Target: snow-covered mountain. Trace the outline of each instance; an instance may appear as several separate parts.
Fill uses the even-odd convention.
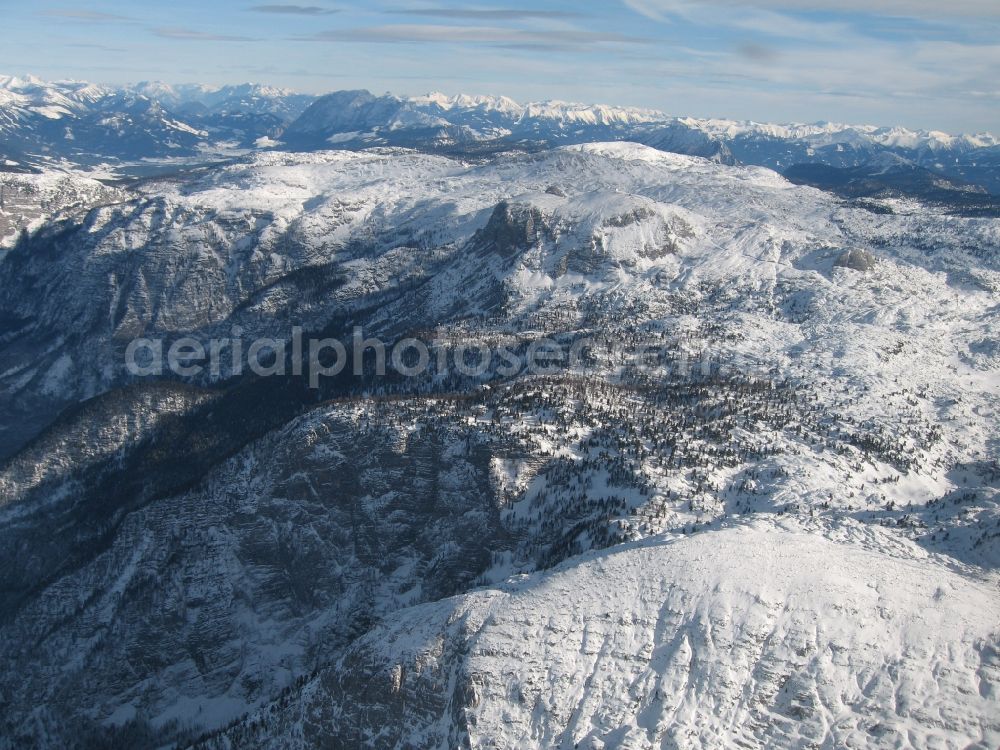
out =
[[[805,141],[815,146],[864,142],[869,142],[892,148],[942,150],[963,147],[969,149],[992,147],[1000,143],[994,135],[987,133],[954,136],[940,131],[911,130],[900,127],[879,127],[868,125],[854,125],[833,123],[793,124],[780,125],[743,121],[712,119],[698,119],[687,117],[678,120],[717,138],[730,139],[749,136],[758,137],[770,137],[783,140]]]
[[[614,141],[463,159],[393,148],[292,153],[268,149],[207,170],[143,181],[80,214],[70,212],[36,229],[0,261],[0,411],[6,460],[0,469],[0,747],[193,744],[205,747],[993,747],[999,740],[1000,404],[1000,219],[963,217],[905,198],[853,200],[790,182],[775,172]],[[123,349],[136,336],[210,340],[233,335],[287,339],[296,323],[309,332],[346,338],[355,324],[391,343],[415,335],[447,345],[503,343],[515,352],[540,339],[594,341],[582,363],[561,363],[549,374],[431,372],[413,379],[343,375],[311,389],[296,376],[233,377],[229,366],[187,378],[142,379],[125,372]],[[387,114],[400,124],[429,111],[354,92],[311,109],[349,128]],[[510,110],[510,101],[434,101],[434,109]]]
[[[0,127],[5,131],[11,130],[21,121],[35,117],[43,117],[54,120],[81,114],[88,108],[111,94],[113,89],[84,82],[74,81],[47,82],[34,76],[29,75],[23,77],[0,75]]]
[[[199,84],[184,84],[173,86],[160,82],[142,82],[127,89],[156,101],[184,115],[200,119],[205,117],[237,114],[274,116],[282,125],[294,121],[316,97],[284,88],[253,84],[210,86]]]
[[[591,128],[602,128],[607,131],[667,120],[663,114],[655,111],[597,105],[585,105],[554,101],[521,105],[506,97],[491,97],[460,95],[451,97],[438,93],[417,97],[399,97],[388,94],[377,97],[366,90],[333,93],[319,99],[290,127],[287,135],[288,139],[341,137],[350,134],[371,138],[384,131],[388,139],[393,132],[436,128],[465,130],[470,137],[481,140],[509,137],[513,139],[542,134],[537,129],[544,123],[546,139],[554,137],[557,131],[567,131],[567,137]]]
[[[865,166],[886,156],[895,156],[916,167],[974,183],[1000,194],[1000,183],[994,155],[1000,143],[991,133],[955,136],[936,131],[913,131],[898,127],[853,126],[827,123],[782,125],[669,116],[653,110],[553,102],[519,104],[505,97],[446,96],[436,93],[418,97],[375,96],[366,91],[337,92],[318,99],[286,131],[282,139],[294,148],[359,147],[390,145],[423,148],[433,147],[442,152],[467,152],[625,139],[675,153],[709,157],[721,162],[755,164],[782,171],[799,163],[816,163],[840,168]]]
[[[0,76],[0,137],[5,148],[31,166],[85,165],[197,155],[223,142],[251,148],[258,138],[275,136],[315,98],[281,89],[252,85],[219,87],[189,86],[172,87],[157,83],[145,83],[120,89],[72,81],[46,82],[32,76],[20,77]]]
[[[139,95],[72,82],[43,84],[34,79],[16,79],[5,79],[6,102],[0,105],[0,132],[5,146],[20,155],[27,163],[38,166],[88,164],[103,160],[159,157],[174,153],[189,153],[204,139],[207,133],[175,117],[155,101]]]
[[[507,97],[431,94],[415,97],[399,97],[388,94],[377,97],[366,91],[334,92],[313,105],[313,110],[296,125],[294,131],[343,135],[347,126],[376,130],[383,128],[393,130],[434,123],[473,128],[481,139],[493,137],[499,132],[511,135],[537,132],[543,127],[551,131],[548,138],[572,137],[588,127],[602,127],[612,131],[617,128],[636,128],[640,126],[675,126],[702,133],[717,141],[728,142],[740,139],[766,138],[807,143],[812,149],[835,145],[864,145],[912,151],[966,151],[997,146],[1000,142],[990,133],[955,136],[937,131],[914,131],[899,127],[860,126],[828,123],[780,125],[741,121],[676,117],[654,110],[552,101],[520,104]],[[366,118],[346,121],[334,117],[341,109],[366,112]]]
[[[402,146],[453,154],[477,154],[514,149],[536,149],[559,144],[628,139],[673,152],[708,157],[728,164],[733,161],[725,143],[656,111],[552,101],[521,105],[506,97],[447,96],[436,93],[418,97],[375,96],[364,90],[334,93],[317,99],[282,135],[282,143],[296,149]]]

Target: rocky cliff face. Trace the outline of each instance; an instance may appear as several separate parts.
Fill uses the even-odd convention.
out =
[[[437,599],[467,588],[489,565],[491,548],[510,545],[499,523],[499,501],[490,477],[490,451],[471,443],[467,430],[446,424],[414,433],[409,409],[364,409],[346,406],[325,408],[293,422],[212,471],[194,490],[149,502],[125,516],[111,519],[113,534],[94,537],[74,569],[57,571],[43,591],[5,606],[6,656],[10,665],[4,690],[34,695],[45,707],[77,703],[98,723],[144,716],[160,724],[182,718],[195,703],[206,721],[226,721],[283,688],[297,675],[308,673],[390,611],[418,602]],[[24,528],[43,519],[18,517],[11,507],[5,527],[8,536],[18,531],[20,563],[7,568],[7,590],[26,587],[40,571],[22,556],[46,554],[40,546],[28,546]],[[87,496],[80,472],[63,479],[62,493]],[[34,720],[70,727],[54,713],[41,712]],[[65,673],[59,681],[49,679],[53,668]],[[51,519],[59,506],[38,514]]]
[[[19,174],[0,170],[0,253],[4,253],[14,246],[24,233],[37,228],[61,214],[80,214],[97,205],[124,202],[128,196],[124,191],[109,187],[98,181],[73,175],[50,172],[41,174]]]

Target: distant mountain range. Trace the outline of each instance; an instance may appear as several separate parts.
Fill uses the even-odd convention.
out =
[[[991,199],[971,195],[1000,195],[1000,140],[991,134],[953,135],[941,132],[829,123],[781,125],[672,116],[653,110],[555,101],[521,104],[507,97],[431,94],[417,97],[377,96],[365,90],[341,91],[318,97],[256,84],[216,87],[145,82],[119,89],[76,81],[47,82],[35,77],[0,77],[0,169],[19,172],[54,165],[103,167],[135,173],[135,163],[153,160],[210,159],[252,149],[304,151],[392,146],[473,157],[511,150],[533,151],[558,145],[603,141],[632,141],[664,151],[708,158],[720,163],[765,166],[783,173],[791,169],[798,180],[828,188],[832,173],[806,169],[798,165],[818,165],[843,171],[834,182],[847,196],[899,194],[992,205]],[[871,175],[889,170],[897,176],[887,183],[872,182]]]

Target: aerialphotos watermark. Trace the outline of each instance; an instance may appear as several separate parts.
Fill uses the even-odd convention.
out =
[[[338,376],[349,368],[354,376],[385,376],[390,366],[397,375],[410,378],[454,372],[474,379],[487,375],[506,378],[524,374],[546,376],[565,371],[581,371],[602,366],[634,367],[638,372],[662,372],[665,367],[682,376],[696,371],[705,376],[719,369],[704,352],[696,358],[662,340],[652,344],[633,343],[627,347],[615,341],[585,335],[568,343],[545,337],[493,345],[469,339],[435,338],[428,343],[418,338],[404,338],[389,345],[377,338],[365,336],[361,327],[355,327],[348,343],[336,338],[304,338],[301,326],[294,326],[288,340],[265,337],[244,341],[241,328],[235,326],[230,337],[212,338],[206,343],[189,335],[169,342],[159,338],[136,338],[125,349],[125,370],[134,377],[159,377],[169,372],[183,378],[238,376],[248,370],[258,376],[308,376],[309,388],[320,388],[321,379]]]

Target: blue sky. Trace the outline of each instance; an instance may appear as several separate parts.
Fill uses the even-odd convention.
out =
[[[959,131],[1000,130],[1000,0],[651,0],[611,0],[601,3],[537,0],[533,2],[334,2],[301,0],[301,4],[224,0],[176,0],[168,4],[114,1],[0,2],[0,73],[123,83],[152,80],[222,84],[255,81],[317,93],[351,87],[413,95],[430,91],[506,94],[518,100],[559,99],[652,107],[672,114],[761,120],[866,122]]]

